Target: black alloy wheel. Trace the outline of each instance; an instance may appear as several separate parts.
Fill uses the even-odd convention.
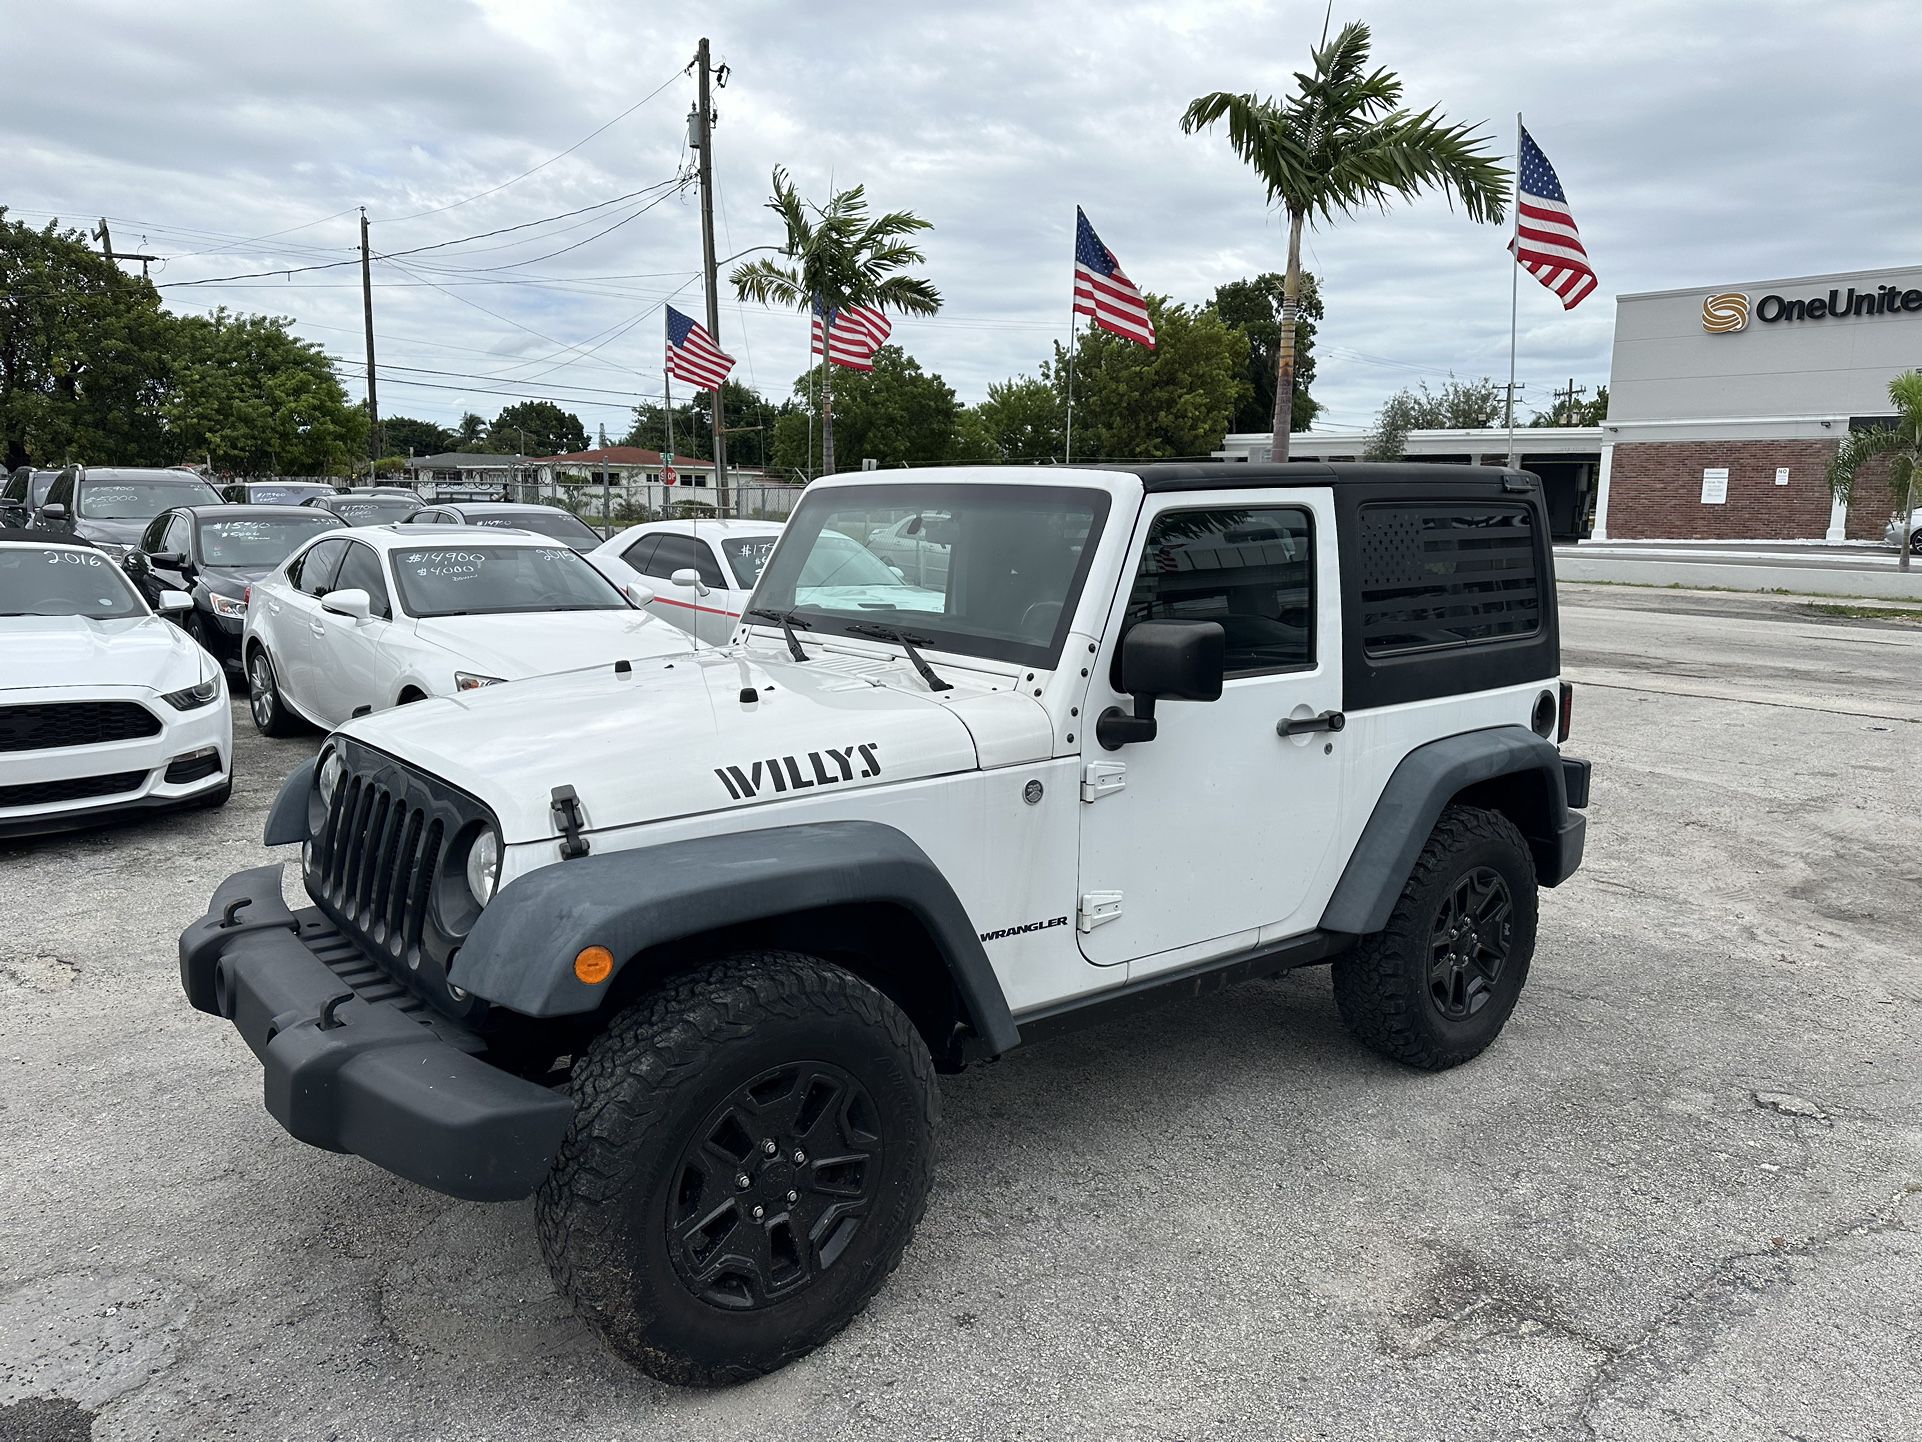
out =
[[[1514,904],[1505,880],[1489,867],[1479,867],[1461,877],[1447,895],[1438,911],[1430,938],[1429,1000],[1446,1019],[1459,1020],[1479,1012],[1496,992],[1512,941]]]
[[[797,1294],[834,1266],[857,1236],[872,1209],[883,1144],[874,1100],[866,1087],[846,1070],[822,1061],[772,1067],[739,1088],[699,1123],[676,1168],[666,1210],[669,1251],[677,1274],[692,1293],[714,1306],[745,1310],[763,1307]]]

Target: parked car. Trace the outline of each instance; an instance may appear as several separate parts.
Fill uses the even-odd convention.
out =
[[[1905,522],[1909,533],[1904,537],[1905,517],[1899,512],[1893,515],[1885,532],[1885,543],[1900,550],[1905,543],[1912,554],[1922,555],[1922,511],[1918,511]]]
[[[780,522],[715,519],[645,522],[620,531],[593,550],[596,557],[617,559],[655,591],[654,605],[670,622],[713,644],[724,644],[732,635],[761,570],[783,528]]]
[[[421,505],[419,497],[411,495],[375,495],[365,490],[312,497],[300,504],[328,511],[339,517],[349,526],[368,526],[392,524],[407,520]]]
[[[581,554],[593,552],[604,543],[601,535],[571,512],[556,506],[494,502],[465,502],[428,504],[407,519],[413,523],[516,529],[559,539]]]
[[[625,589],[570,548],[547,538],[502,531],[478,539],[471,529],[383,526],[328,533],[307,544],[250,590],[243,642],[253,720],[265,735],[287,734],[304,722],[326,727],[394,705],[600,663],[686,653],[687,636],[643,609],[652,596],[638,584]]]
[[[412,500],[418,502],[422,499],[414,488],[399,486],[372,486],[355,491],[354,494],[366,497],[386,497]]]
[[[244,510],[226,505],[177,507],[154,518],[123,565],[151,606],[160,607],[163,597],[174,592],[188,597],[190,606],[169,612],[190,635],[227,667],[239,668],[248,587],[278,566],[298,547],[322,531],[342,528],[345,523],[333,514],[300,506],[251,504]]]
[[[187,805],[221,805],[231,793],[232,718],[222,669],[183,632],[154,613],[111,558],[83,538],[0,528],[0,836],[64,830],[117,816]],[[169,610],[188,603],[181,597],[161,602]]]
[[[953,538],[954,518],[946,511],[929,510],[916,512],[870,533],[864,541],[867,548],[886,563],[900,570],[904,578],[915,584],[939,587],[945,587]]]
[[[13,472],[4,487],[0,487],[0,525],[19,526],[27,524],[33,511],[41,505],[60,471],[51,469],[37,469],[22,466]]]
[[[77,537],[91,542],[116,560],[123,560],[156,515],[178,505],[221,504],[219,493],[195,472],[180,468],[91,468],[75,466],[62,469],[48,489],[44,501],[32,514],[31,528],[55,536]]]
[[[341,488],[322,482],[234,482],[220,487],[223,498],[230,503],[293,506],[300,505],[313,498],[342,494]]]

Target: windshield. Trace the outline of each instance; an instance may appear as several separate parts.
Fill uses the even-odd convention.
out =
[[[1083,487],[920,483],[848,486],[813,493],[799,504],[755,591],[755,606],[797,611],[814,631],[843,635],[858,624],[895,623],[920,645],[1035,667],[1052,664],[1065,638],[1110,503],[1106,492]],[[889,549],[908,521],[928,517],[913,539],[921,558]]]
[[[320,484],[250,484],[244,494],[249,502],[255,504],[276,504],[297,505],[312,497],[337,495],[333,487]]]
[[[98,552],[77,546],[0,546],[0,616],[86,617],[97,619],[136,617],[147,612],[113,563]]]
[[[574,546],[584,544],[590,549],[599,545],[602,538],[588,525],[568,512],[525,511],[473,513],[468,516],[469,524],[481,527],[525,530],[563,541]]]
[[[277,565],[302,543],[321,531],[340,528],[342,522],[336,517],[321,511],[310,516],[202,521],[199,528],[200,560],[210,566],[268,569]]]
[[[722,549],[731,570],[743,589],[751,589],[756,583],[778,539],[775,534],[722,540]]]
[[[351,526],[371,526],[388,524],[404,520],[420,508],[419,501],[399,498],[359,497],[328,502],[324,508],[339,516]]]
[[[221,499],[211,486],[199,481],[151,481],[83,480],[77,488],[78,516],[100,520],[149,520],[173,506],[220,503]]]
[[[419,618],[522,612],[621,609],[630,605],[616,587],[570,548],[540,545],[504,546],[482,544],[397,549],[390,554],[405,611]]]

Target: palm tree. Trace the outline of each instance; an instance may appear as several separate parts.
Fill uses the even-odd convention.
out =
[[[901,210],[870,219],[863,186],[835,192],[824,207],[804,202],[782,168],[773,171],[773,196],[766,206],[780,217],[787,235],[782,250],[788,264],[764,257],[738,267],[729,277],[741,300],[785,305],[810,314],[818,301],[831,312],[850,306],[865,306],[914,315],[933,315],[941,306],[941,295],[926,278],[901,273],[925,261],[921,250],[906,238],[931,226],[931,222]],[[822,472],[833,473],[832,364],[825,365],[822,394]]]
[[[1486,141],[1466,125],[1450,125],[1431,108],[1415,113],[1401,108],[1402,82],[1385,68],[1368,72],[1370,29],[1357,21],[1312,52],[1312,73],[1296,72],[1297,92],[1280,100],[1217,91],[1193,100],[1180,120],[1184,132],[1193,133],[1226,118],[1230,147],[1266,184],[1269,201],[1287,212],[1289,230],[1274,416],[1273,459],[1287,460],[1294,378],[1296,322],[1301,283],[1300,244],[1304,224],[1311,219],[1328,221],[1434,188],[1459,201],[1472,220],[1501,222],[1511,173],[1483,151]]]
[[[1831,464],[1829,478],[1833,494],[1847,506],[1860,471],[1873,458],[1888,457],[1887,483],[1903,523],[1899,533],[1900,569],[1911,569],[1911,555],[1916,549],[1916,507],[1922,499],[1922,370],[1900,373],[1888,383],[1888,392],[1896,413],[1893,427],[1852,431],[1841,444]]]

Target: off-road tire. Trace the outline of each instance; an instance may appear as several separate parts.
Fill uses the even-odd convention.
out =
[[[932,1174],[938,1094],[932,1060],[919,1034],[897,1006],[866,982],[818,958],[786,951],[734,955],[669,979],[622,1011],[575,1065],[570,1082],[577,1116],[535,1201],[541,1247],[557,1287],[621,1357],[656,1379],[683,1385],[711,1386],[743,1381],[776,1370],[821,1345],[854,1319],[897,1265],[923,1212]],[[729,1310],[697,1292],[670,1228],[689,1153],[716,1113],[763,1075],[795,1065],[834,1067],[866,1089],[877,1157],[866,1213],[841,1251],[794,1294],[761,1302],[755,1310]],[[747,1228],[746,1205],[763,1195],[761,1173],[756,1178],[732,1226]]]
[[[264,646],[256,645],[247,653],[245,673],[249,689],[249,712],[257,730],[265,736],[278,738],[296,735],[306,728],[288,708],[278,688],[277,669]],[[261,691],[263,678],[267,703],[263,708]],[[257,675],[257,669],[263,667],[264,671]]]
[[[1385,1057],[1422,1070],[1443,1070],[1472,1060],[1495,1040],[1516,1004],[1526,978],[1536,937],[1538,892],[1533,861],[1526,841],[1506,815],[1478,808],[1451,806],[1444,811],[1418,858],[1383,930],[1367,937],[1333,965],[1334,994],[1344,1023],[1356,1038]],[[1457,1018],[1446,1015],[1429,990],[1435,927],[1459,882],[1480,870],[1493,871],[1506,885],[1512,905],[1506,956],[1485,1003],[1472,1014]]]

